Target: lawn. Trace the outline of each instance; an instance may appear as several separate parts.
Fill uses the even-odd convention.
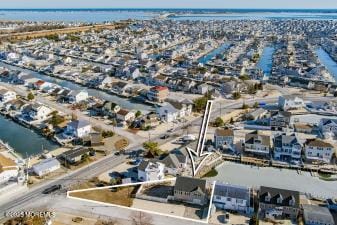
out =
[[[129,187],[125,187],[117,188],[117,189],[113,191],[110,189],[93,190],[87,191],[70,193],[70,196],[86,199],[91,200],[107,203],[109,203],[128,207],[132,206],[133,200],[134,198],[132,197],[135,191],[136,191],[138,187],[136,186],[127,186]]]
[[[214,168],[211,170],[202,177],[214,177],[218,175],[218,171]]]

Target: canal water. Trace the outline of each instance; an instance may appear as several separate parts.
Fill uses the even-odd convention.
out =
[[[52,77],[33,71],[10,65],[0,62],[0,66],[10,68],[8,69],[19,70],[25,72],[32,75],[37,78],[43,80],[47,82],[54,83],[71,90],[87,90],[89,95],[92,96],[108,101],[111,101],[118,104],[123,108],[125,108],[131,110],[141,110],[139,111],[147,112],[153,110],[152,106],[135,102],[129,99],[120,97],[116,95],[112,95],[100,90],[87,88],[70,81],[68,81]]]
[[[217,55],[221,54],[230,47],[230,44],[226,43],[222,44],[221,46],[207,54],[202,57],[198,59],[198,62],[204,64],[208,63],[211,59]]]
[[[337,64],[330,56],[326,51],[321,48],[317,48],[315,52],[318,57],[320,62],[324,65],[331,75],[334,77],[335,81],[337,81]]]
[[[29,156],[38,154],[46,150],[50,151],[55,149],[59,147],[58,145],[50,141],[38,134],[29,129],[22,126],[13,121],[6,118],[0,115],[0,138],[3,142],[7,143],[18,153],[24,157],[26,157],[26,153]]]
[[[275,48],[270,46],[266,47],[265,47],[260,58],[259,63],[258,61],[257,67],[261,69],[263,71],[264,77],[268,78],[271,74],[273,62],[273,55],[275,51]]]

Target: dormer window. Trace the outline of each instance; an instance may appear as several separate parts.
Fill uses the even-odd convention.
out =
[[[265,201],[268,202],[272,201],[271,200],[271,196],[270,193],[267,193],[265,197]]]
[[[289,206],[294,206],[295,204],[295,200],[294,196],[291,196],[290,200],[289,201]]]
[[[277,204],[282,204],[283,200],[283,198],[281,194],[280,193],[277,199]]]

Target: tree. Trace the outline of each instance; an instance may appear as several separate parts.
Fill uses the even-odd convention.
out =
[[[142,115],[141,111],[138,110],[135,115],[137,118],[141,116]]]
[[[234,98],[232,99],[238,100],[236,99],[240,99],[241,95],[239,92],[233,92],[232,97]]]
[[[220,127],[224,125],[224,122],[222,118],[221,117],[217,117],[214,122],[214,126],[216,127]]]
[[[27,99],[30,101],[34,100],[35,97],[33,93],[31,92],[29,92],[27,96]]]
[[[255,102],[253,106],[254,108],[258,108],[259,107],[259,103],[257,102]]]
[[[243,103],[242,105],[242,109],[248,109],[249,107],[247,104]]]
[[[250,77],[246,74],[239,76],[239,79],[243,80],[241,81],[250,80]]]
[[[210,92],[208,92],[202,97],[198,98],[193,101],[194,103],[194,110],[198,112],[203,111],[205,108],[207,104],[207,101],[212,99],[212,96]]]
[[[231,117],[229,123],[232,124],[234,123],[234,121],[233,117]]]
[[[153,225],[152,220],[152,216],[151,218],[150,214],[147,214],[143,212],[133,212],[131,215],[132,224],[135,225]]]
[[[259,225],[259,220],[257,215],[253,215],[249,221],[249,225]]]
[[[149,141],[148,142],[144,142],[143,144],[144,150],[145,148],[148,152],[148,154],[146,155],[153,156],[159,156],[163,154],[164,153],[159,147],[157,142],[153,142]]]

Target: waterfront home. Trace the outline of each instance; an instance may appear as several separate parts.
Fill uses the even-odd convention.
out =
[[[184,99],[186,100],[175,101],[177,100],[169,100],[161,106],[156,108],[156,111],[159,117],[162,121],[168,122],[172,122],[176,120],[185,118],[186,117],[191,115],[192,111],[193,103],[188,100]]]
[[[281,189],[270,187],[261,186],[259,193],[259,211],[264,217],[272,219],[279,218],[291,218],[296,219],[300,210],[300,195],[298,191],[289,190]]]
[[[67,124],[65,131],[63,133],[64,136],[69,137],[78,138],[82,138],[89,135],[91,131],[91,127],[92,129],[90,122],[86,120],[81,120],[74,120]]]
[[[49,118],[52,111],[52,109],[48,107],[43,104],[36,102],[37,103],[29,104],[23,108],[21,118],[26,121],[30,122],[35,121],[44,121],[48,119]]]
[[[160,180],[164,179],[165,175],[164,173],[165,167],[166,166],[162,163],[157,161],[153,161],[145,160],[141,162],[137,169],[138,171],[138,180],[143,181],[153,181]]]
[[[47,158],[36,164],[32,166],[32,169],[34,173],[40,177],[41,177],[47,174],[59,169],[61,167],[60,163],[57,159],[53,158]]]
[[[335,151],[334,147],[329,143],[323,141],[319,139],[310,139],[305,142],[304,149],[305,157],[307,161],[318,161],[326,163],[330,163],[330,162]]]
[[[278,101],[278,105],[281,110],[286,111],[294,109],[299,109],[304,107],[305,105],[304,100],[298,97],[288,96],[279,96]]]
[[[187,156],[180,154],[175,154],[171,153],[165,157],[165,158],[159,161],[165,165],[165,173],[168,174],[176,176],[176,175],[180,175],[186,167],[187,165]]]
[[[228,149],[233,150],[234,142],[234,133],[232,129],[227,128],[223,129],[224,128],[219,128],[215,130],[214,137],[214,147],[217,149]]]
[[[270,124],[271,130],[281,131],[289,126],[291,114],[290,112],[282,111],[272,111],[271,113],[270,120]]]
[[[255,110],[249,113],[248,112],[247,119],[250,120],[260,120],[262,119],[267,115],[268,111],[262,108],[259,108]]]
[[[335,136],[337,135],[337,119],[322,118],[319,123],[319,128],[321,133],[324,135],[329,133]]]
[[[266,135],[265,135],[259,131],[254,131],[245,135],[244,149],[246,153],[250,153],[255,155],[259,155],[268,157],[270,155],[271,143],[270,136]]]
[[[109,101],[105,101],[102,108],[102,114],[105,116],[114,117],[116,114],[117,113],[121,110],[121,107],[117,104],[113,102]]]
[[[60,157],[64,160],[63,162],[66,166],[66,163],[73,164],[80,162],[83,159],[84,155],[88,155],[90,150],[84,147],[79,147],[71,150],[67,151],[63,153],[62,153]]]
[[[12,91],[5,89],[0,89],[0,105],[2,105],[8,102],[16,99],[16,93],[13,91]]]
[[[16,162],[0,153],[0,184],[4,183],[12,179],[16,179],[18,175],[18,167],[16,163]]]
[[[89,96],[87,91],[83,90],[79,90],[75,91],[72,91],[68,94],[67,98],[68,96],[68,101],[71,103],[79,103],[87,100]]]
[[[128,83],[119,81],[117,82],[113,82],[111,86],[111,91],[118,94],[123,95],[125,95],[127,91],[130,86]]]
[[[214,189],[213,202],[216,208],[222,209],[225,210],[232,210],[249,214],[253,212],[253,191],[249,188],[242,186],[227,184],[216,182]]]
[[[19,99],[16,99],[12,100],[4,104],[4,108],[8,111],[12,111],[10,110],[17,111],[21,111],[26,104],[25,102]]]
[[[125,109],[121,109],[116,113],[116,117],[118,121],[123,122],[132,122],[135,118],[135,113],[132,111],[130,111]]]
[[[274,142],[274,159],[284,161],[289,161],[294,160],[299,161],[301,158],[302,145],[299,141],[296,135],[297,134],[287,135],[284,133],[280,134],[276,134],[276,135],[273,140]]]
[[[147,93],[147,97],[150,101],[163,102],[168,97],[169,91],[167,87],[163,86],[154,86],[156,87],[152,87]]]
[[[334,219],[331,213],[327,207],[315,205],[308,205],[306,204],[302,206],[303,210],[303,216],[304,224],[307,225],[335,225]]]
[[[196,178],[188,177],[178,176],[174,187],[174,200],[186,203],[201,205],[203,205],[207,204],[207,185],[206,180]]]

